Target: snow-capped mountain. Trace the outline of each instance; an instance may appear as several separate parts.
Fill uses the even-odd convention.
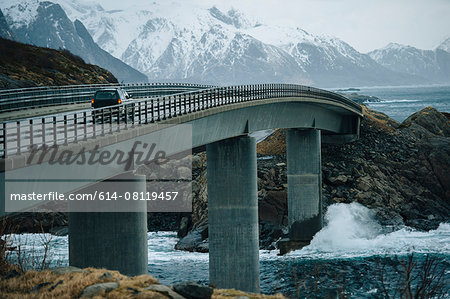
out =
[[[142,7],[135,6],[122,10],[109,11],[94,3],[81,0],[51,0],[59,4],[72,22],[80,21],[98,45],[115,57],[147,75],[151,81],[183,81],[218,84],[242,84],[272,82],[298,83],[332,87],[338,86],[385,85],[431,83],[427,79],[414,75],[402,73],[385,67],[373,60],[369,55],[360,53],[342,40],[331,37],[313,35],[301,29],[269,25],[250,17],[231,7],[225,5],[220,7],[210,5],[205,1],[194,4],[190,1],[175,0],[146,2]],[[7,9],[5,14],[9,23],[18,28],[30,28],[30,24],[35,22],[36,13],[26,13],[18,11],[17,3],[25,3],[33,9],[40,0],[0,0],[15,3],[17,9],[11,9],[12,4],[1,4]]]
[[[380,64],[393,71],[416,75],[429,79],[434,82],[441,83],[446,83],[450,82],[450,53],[440,48],[440,47],[445,48],[445,44],[442,45],[435,50],[423,50],[410,46],[395,43],[391,43],[381,49],[375,50],[369,53],[372,58]]]
[[[0,37],[13,40],[14,38],[14,36],[8,24],[7,23],[5,18],[1,10],[0,11]]]
[[[437,48],[439,50],[445,51],[450,53],[450,38],[447,38],[445,41],[440,44]]]
[[[53,0],[61,5],[72,20],[80,19],[98,44],[113,55],[146,74],[150,80],[180,80],[220,84],[240,84],[262,82],[291,82],[326,86],[417,83],[419,79],[412,76],[392,72],[373,61],[368,55],[359,53],[349,45],[336,38],[312,35],[298,28],[270,26],[250,17],[231,7],[221,7],[211,6],[206,2],[194,5],[188,1],[155,1],[146,3],[143,7],[133,7],[123,10],[106,11],[101,6],[78,1],[62,0]]]
[[[96,64],[111,71],[120,81],[143,82],[147,81],[146,76],[114,57],[98,46],[93,40],[91,36],[82,23],[78,20],[70,20],[60,5],[48,1],[28,0],[20,0],[16,1],[0,2],[1,8],[5,14],[6,20],[17,40],[22,42],[39,46],[57,49],[64,48],[81,57],[87,62],[92,64]]]

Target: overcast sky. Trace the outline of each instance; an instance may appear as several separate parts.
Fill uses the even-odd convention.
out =
[[[215,5],[221,6],[230,4],[234,7],[266,23],[281,24],[299,27],[313,34],[323,34],[335,36],[345,41],[361,52],[366,52],[386,46],[390,41],[409,45],[424,49],[433,49],[444,40],[450,36],[450,0],[183,0],[205,5]],[[92,0],[99,3],[106,9],[126,8],[134,3],[142,5],[147,1],[171,1],[169,0]]]

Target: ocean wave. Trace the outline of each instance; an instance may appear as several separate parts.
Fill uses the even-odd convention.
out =
[[[403,99],[397,99],[387,100],[381,99],[381,101],[379,102],[375,102],[375,104],[377,103],[381,104],[386,103],[401,103],[418,102],[422,100]]]
[[[450,254],[450,223],[441,223],[437,229],[426,232],[418,231],[412,228],[406,226],[389,233],[384,233],[385,229],[375,220],[374,213],[369,209],[357,203],[345,204],[340,203],[329,206],[325,219],[327,223],[325,227],[315,235],[310,245],[286,255],[290,257],[330,259],[341,258],[352,258],[365,257],[379,255],[404,255],[412,253],[427,253]]]

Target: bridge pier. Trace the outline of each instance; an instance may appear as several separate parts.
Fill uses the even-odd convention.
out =
[[[321,186],[322,185],[321,170],[321,135],[320,130],[314,129],[303,130],[297,129],[291,129],[287,131],[287,170],[288,192],[288,210],[289,240],[284,240],[279,243],[280,250],[280,254],[286,253],[293,249],[297,249],[309,244],[313,237],[322,227],[323,222],[322,215]]]
[[[136,205],[133,209],[142,212],[69,212],[69,265],[82,268],[89,267],[104,268],[117,270],[126,275],[138,275],[148,273],[147,219],[146,201],[128,201],[119,204]],[[128,180],[125,182],[104,184],[100,183],[90,186],[78,192],[92,194],[96,191],[113,192],[123,193],[124,183],[128,192],[146,192],[146,186],[145,176],[136,176],[131,171],[112,178],[106,181]],[[104,201],[99,203],[99,209],[101,204],[108,204]],[[81,206],[83,202],[77,204]]]
[[[259,292],[259,238],[258,215],[257,189],[256,142],[254,138],[246,136],[241,136],[212,143],[206,146],[207,154],[208,219],[209,225],[209,261],[210,283],[219,288],[234,288],[240,290],[252,292]]]

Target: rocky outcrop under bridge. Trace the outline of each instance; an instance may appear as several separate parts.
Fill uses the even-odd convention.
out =
[[[357,202],[374,210],[380,222],[386,225],[400,226],[405,225],[424,230],[435,228],[440,222],[449,220],[450,209],[450,128],[449,116],[429,107],[412,115],[401,124],[381,113],[364,108],[365,117],[361,125],[361,135],[359,141],[342,145],[322,145],[323,202],[324,210],[331,204]],[[262,248],[274,249],[276,239],[280,238],[286,230],[287,220],[287,195],[285,130],[278,130],[258,145],[258,187],[260,234],[260,244]],[[201,154],[194,158],[194,175],[196,179],[193,185],[194,203],[192,216],[182,220],[179,235],[183,237],[175,247],[179,249],[204,252],[208,251],[206,169],[206,157]]]

